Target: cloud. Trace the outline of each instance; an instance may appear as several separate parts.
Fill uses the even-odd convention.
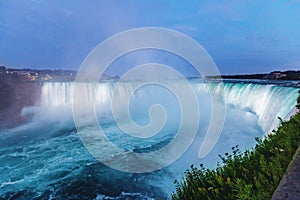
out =
[[[245,9],[245,3],[241,3],[226,1],[226,2],[219,3],[221,2],[215,3],[210,3],[203,7],[199,8],[199,14],[203,15],[208,15],[212,17],[213,18],[218,17],[216,18],[221,18],[224,20],[240,21],[244,19],[243,14],[246,14],[242,11]]]
[[[169,28],[176,30],[187,34],[192,33],[194,34],[195,33],[200,30],[197,28],[199,27],[193,26],[191,26],[183,24],[177,24],[172,26]]]

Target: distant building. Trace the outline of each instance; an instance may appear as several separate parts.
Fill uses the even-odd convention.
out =
[[[52,80],[52,78],[49,74],[45,74],[41,79],[44,81],[48,81]]]
[[[283,77],[286,77],[287,75],[288,74],[278,73],[274,73],[270,75],[273,75],[275,79],[279,79]]]
[[[287,76],[287,74],[279,72],[273,72],[269,74],[263,76],[264,79],[282,79],[282,78]]]

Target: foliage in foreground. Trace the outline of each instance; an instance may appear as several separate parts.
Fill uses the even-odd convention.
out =
[[[232,154],[225,153],[225,156],[220,156],[223,164],[212,170],[204,168],[202,164],[197,168],[193,166],[185,172],[185,176],[181,182],[175,181],[176,188],[176,192],[172,194],[172,200],[195,199],[210,199],[214,200],[221,199],[239,199],[243,200],[262,199],[270,199],[286,170],[295,152],[300,144],[300,114],[299,112],[289,120],[285,122],[281,120],[278,130],[269,135],[262,141],[256,138],[257,144],[252,151],[246,151],[242,153],[238,150],[238,146],[232,148]],[[297,108],[299,108],[300,100],[299,96]]]

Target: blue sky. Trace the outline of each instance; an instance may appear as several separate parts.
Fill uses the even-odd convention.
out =
[[[16,68],[78,69],[82,61],[97,44],[116,33],[132,28],[152,26],[171,28],[186,34],[193,38],[203,46],[215,61],[222,74],[236,74],[269,72],[275,70],[300,69],[300,0],[264,1],[255,0],[249,1],[221,1],[217,0],[207,1],[192,0],[186,1],[153,1],[147,0],[135,1],[125,0],[119,1],[51,0],[44,1],[36,0],[0,0],[0,65]],[[193,74],[193,70],[186,69],[187,73]],[[119,73],[113,69],[111,73]]]

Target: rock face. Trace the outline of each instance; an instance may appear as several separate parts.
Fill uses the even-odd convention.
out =
[[[278,187],[274,193],[272,197],[272,200],[299,200],[300,198],[300,147],[299,147],[296,152],[293,159],[290,164],[287,170]]]
[[[26,121],[27,119],[21,116],[21,112],[23,108],[27,106],[31,106],[35,105],[39,101],[41,94],[41,82],[37,81],[27,81],[21,80],[11,75],[0,75],[0,129],[12,127],[18,124]]]

